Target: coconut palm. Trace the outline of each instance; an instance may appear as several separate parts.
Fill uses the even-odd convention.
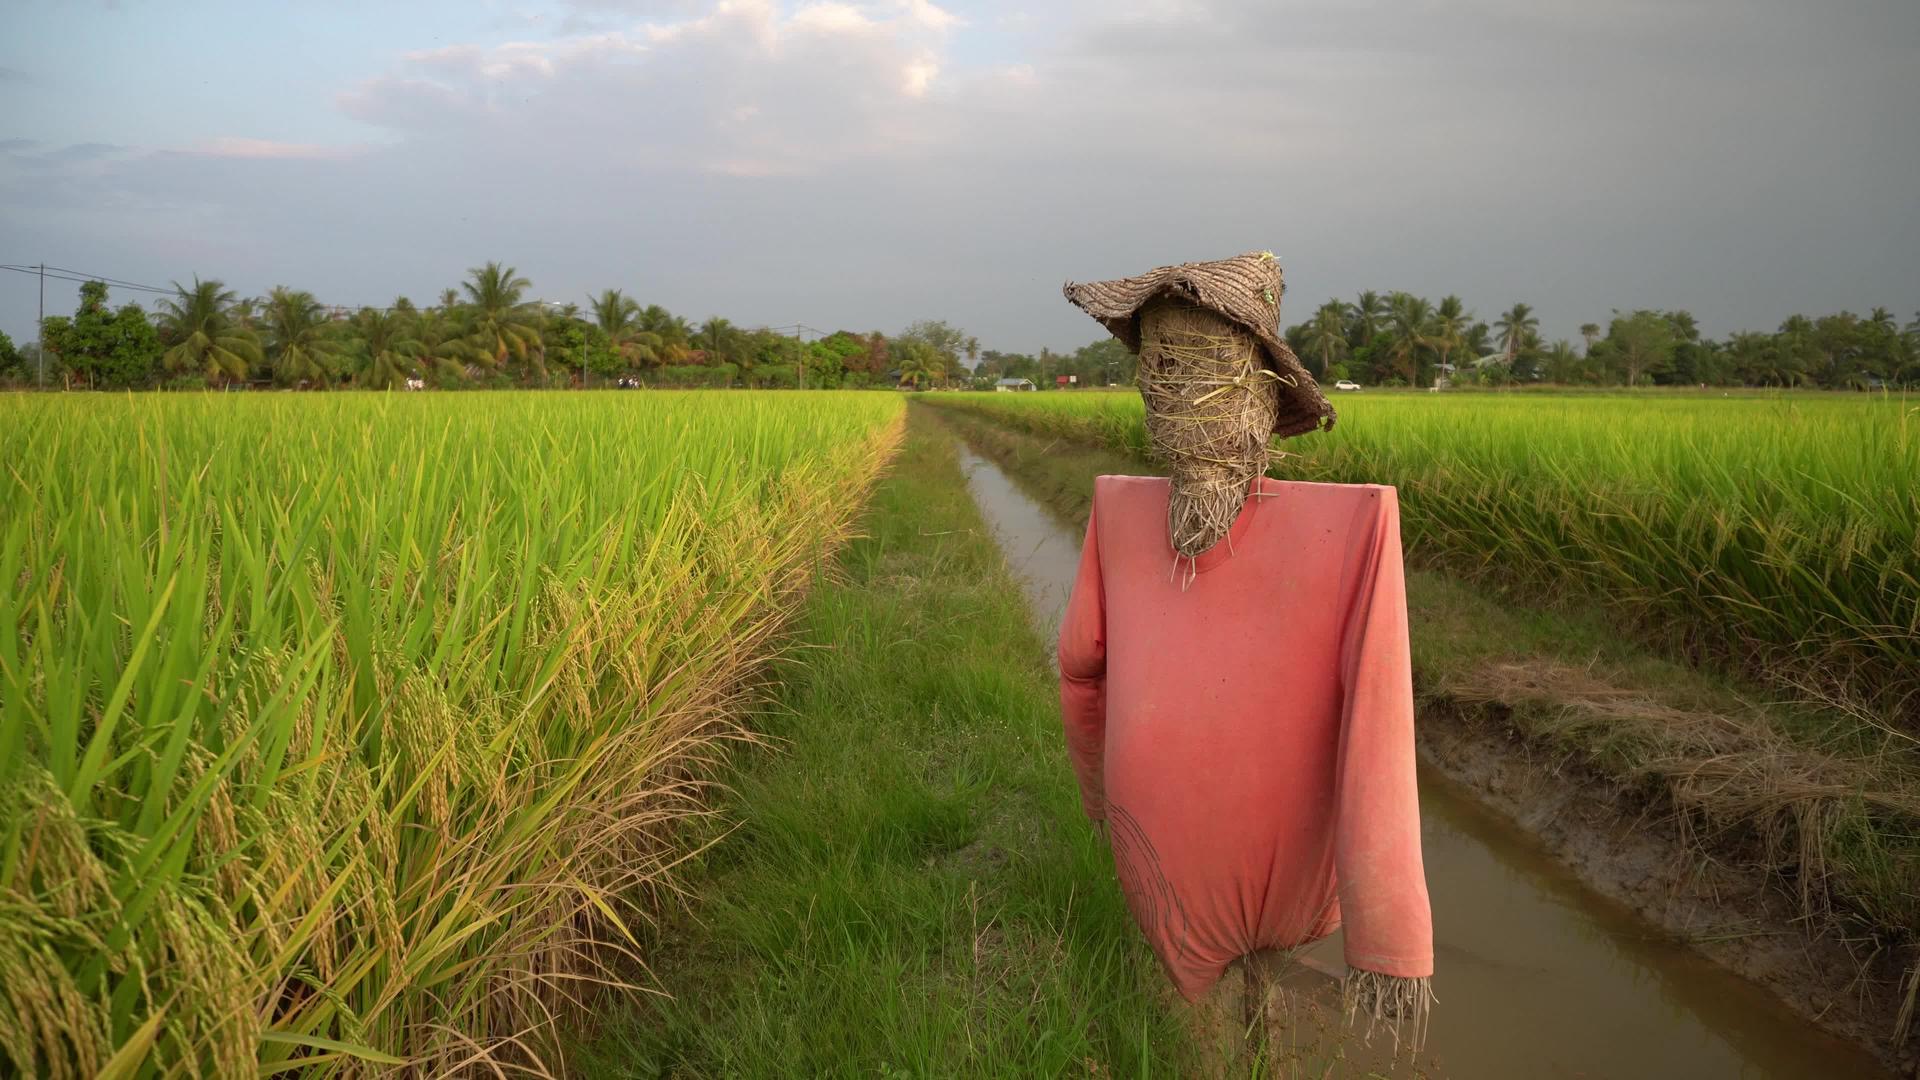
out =
[[[1450,363],[1450,357],[1454,350],[1466,344],[1466,331],[1473,318],[1472,314],[1465,311],[1463,302],[1458,296],[1448,295],[1443,299],[1435,310],[1432,322],[1432,334],[1433,346],[1439,355],[1440,363],[1444,366]]]
[[[521,300],[531,281],[518,275],[514,268],[492,261],[469,271],[471,279],[461,284],[471,308],[469,327],[482,356],[481,363],[496,370],[512,358],[522,363],[530,374],[545,375],[544,352],[538,328],[541,318],[539,312]]]
[[[1507,312],[1502,314],[1494,325],[1501,335],[1502,347],[1509,365],[1513,363],[1519,350],[1526,342],[1529,334],[1537,330],[1538,320],[1530,306],[1524,303],[1517,303]]]
[[[1392,295],[1386,329],[1389,339],[1386,351],[1396,373],[1405,378],[1410,385],[1418,385],[1422,351],[1434,348],[1434,312],[1430,301],[1400,291]]]
[[[689,344],[705,352],[709,364],[735,362],[739,359],[741,333],[729,320],[716,316],[708,318],[691,336]]]
[[[1388,310],[1388,304],[1374,291],[1362,291],[1349,309],[1350,322],[1347,336],[1352,347],[1357,349],[1366,347],[1380,329]]]
[[[363,384],[373,389],[391,389],[416,374],[424,347],[413,335],[413,320],[399,310],[387,311],[364,307],[356,315],[354,323],[366,345],[367,361],[362,373]]]
[[[1487,324],[1476,320],[1467,327],[1463,335],[1462,343],[1467,355],[1477,360],[1492,351],[1491,338],[1491,329]]]
[[[608,289],[592,300],[591,305],[594,321],[610,340],[617,343],[627,334],[638,329],[641,309],[637,302],[623,295],[620,289]]]
[[[683,318],[675,315],[655,303],[642,309],[637,318],[637,324],[641,331],[652,336],[657,343],[651,346],[658,363],[675,364],[684,360],[693,332],[691,324]]]
[[[461,306],[460,292],[453,288],[448,288],[443,290],[438,299],[438,309],[444,313],[451,313]]]
[[[980,350],[977,338],[970,336],[964,342],[964,351],[968,360],[968,369],[976,368]]]
[[[269,295],[264,313],[268,331],[269,352],[276,377],[287,384],[324,383],[332,372],[337,360],[337,352],[332,342],[327,339],[323,306],[309,292],[276,286]]]
[[[161,300],[159,322],[166,339],[175,343],[162,356],[163,365],[169,372],[201,372],[209,378],[223,381],[246,378],[250,365],[261,363],[264,357],[257,337],[248,328],[236,324],[230,311],[236,297],[219,280],[201,281],[196,276],[192,289],[173,283],[178,296]]]
[[[1337,301],[1330,301],[1320,307],[1306,329],[1303,344],[1307,356],[1317,362],[1316,377],[1324,377],[1334,364],[1338,363],[1349,353],[1350,345],[1346,336],[1345,305]]]
[[[898,368],[903,381],[911,381],[917,389],[925,382],[936,382],[945,375],[945,364],[938,350],[930,343],[917,339],[910,339],[898,343],[893,350],[897,359]]]
[[[422,314],[413,328],[411,336],[421,344],[418,354],[422,366],[444,379],[460,379],[468,375],[468,365],[481,366],[485,358],[482,351],[463,324],[458,310],[451,314],[437,309]]]

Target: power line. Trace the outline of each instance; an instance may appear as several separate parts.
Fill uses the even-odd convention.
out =
[[[48,266],[45,273],[36,266],[23,266],[7,264],[0,264],[0,269],[32,275],[38,277],[84,284],[96,281],[119,288],[169,295],[173,295],[175,290],[127,283],[116,283],[102,278],[91,276],[70,276],[71,272],[66,274],[53,272],[56,268]]]
[[[124,287],[171,292],[172,288],[164,288],[115,278],[104,275],[91,274],[73,269],[54,266],[48,264],[47,269],[78,275]]]

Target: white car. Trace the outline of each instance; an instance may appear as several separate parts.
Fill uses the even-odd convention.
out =
[[[1362,387],[1358,384],[1349,380],[1343,379],[1338,381],[1334,385],[1334,389],[1342,391],[1360,391]]]

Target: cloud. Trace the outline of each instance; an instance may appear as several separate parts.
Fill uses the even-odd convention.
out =
[[[508,40],[413,41],[376,75],[339,88],[339,107],[368,131],[353,147],[327,148],[269,129],[245,139],[210,133],[189,152],[0,142],[0,231],[49,259],[142,280],[217,275],[248,294],[285,281],[345,304],[429,295],[484,259],[506,258],[553,298],[613,285],[695,317],[894,330],[916,317],[949,317],[995,348],[1073,347],[1099,330],[1057,298],[1060,281],[1129,274],[1166,262],[1272,248],[1288,272],[1287,321],[1305,318],[1320,300],[1372,288],[1460,294],[1484,318],[1523,299],[1558,337],[1618,306],[1690,307],[1711,332],[1774,325],[1789,312],[1909,304],[1920,289],[1920,221],[1905,186],[1920,169],[1920,133],[1907,117],[1920,12],[1909,0],[1862,0],[1841,15],[1812,0],[1712,0],[1596,6],[1565,0],[1374,0],[1360,5],[1319,0],[1072,0],[938,5],[910,0],[577,1],[543,35],[523,23]]]
[[[595,151],[602,166],[620,173],[688,169],[738,177],[811,175],[851,155],[914,141],[915,105],[937,89],[942,69],[939,44],[958,19],[926,1],[872,5],[831,2],[808,3],[784,13],[766,0],[726,0],[697,17],[635,23],[620,29],[487,46],[462,44],[406,53],[399,67],[343,93],[341,106],[362,121],[438,144],[491,133],[536,145],[571,138],[588,119],[617,135]]]
[[[201,140],[189,148],[187,152],[215,157],[250,159],[311,160],[344,156],[352,151],[348,148],[299,143],[289,143],[263,139],[231,136],[221,136]]]

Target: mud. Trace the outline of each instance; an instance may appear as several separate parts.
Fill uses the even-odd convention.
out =
[[[1796,971],[1808,987],[1825,986],[1800,934],[1766,909],[1761,888],[1751,912],[1735,901],[1747,885],[1677,856],[1682,848],[1625,810],[1615,794],[1518,753],[1512,743],[1440,709],[1421,716],[1423,844],[1435,919],[1438,999],[1425,1053],[1396,1075],[1479,1077],[1888,1077],[1886,1063],[1806,1019],[1782,1000]],[[1056,627],[1077,566],[1081,526],[1060,520],[996,465],[963,447],[970,488],[1025,589],[1039,629]],[[1324,1029],[1330,976],[1344,972],[1337,933],[1292,961],[1305,967],[1271,979],[1262,1026],[1278,1039]],[[1824,1002],[1829,1022],[1847,1011],[1827,987],[1801,995],[1810,1012]],[[1759,982],[1739,976],[1722,964],[1753,972]],[[1331,1073],[1348,1074],[1356,1058]]]

